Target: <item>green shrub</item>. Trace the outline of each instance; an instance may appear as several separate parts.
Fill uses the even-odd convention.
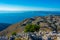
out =
[[[16,35],[16,32],[13,32],[12,35]]]
[[[26,26],[24,32],[32,32],[39,31],[40,27],[39,25],[29,24],[27,25]]]

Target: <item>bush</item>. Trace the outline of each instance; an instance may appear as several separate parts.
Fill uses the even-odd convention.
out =
[[[16,32],[13,32],[12,35],[16,35]]]
[[[24,32],[32,32],[39,31],[40,27],[39,25],[29,24],[27,25],[26,26]]]

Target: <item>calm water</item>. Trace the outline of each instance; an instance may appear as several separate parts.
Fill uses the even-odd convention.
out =
[[[33,17],[36,16],[46,16],[51,14],[54,15],[60,15],[60,12],[53,12],[41,11],[30,11],[26,12],[21,12],[9,13],[0,13],[0,23],[8,23],[13,24],[21,21],[27,18]]]
[[[29,11],[27,12],[15,12],[11,13],[13,12],[7,13],[0,13],[0,31],[4,30],[6,28],[11,24],[14,24],[22,21],[27,18],[30,18],[36,16],[41,16],[54,15],[60,15],[60,12],[51,12],[47,11],[49,12],[45,11]]]

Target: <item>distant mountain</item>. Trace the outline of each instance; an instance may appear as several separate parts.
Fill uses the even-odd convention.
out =
[[[12,24],[4,23],[0,23],[0,31],[1,31],[5,29],[11,25]]]
[[[14,24],[5,29],[6,29],[0,32],[0,35],[11,35],[12,34],[12,32],[21,33],[24,31],[24,29],[27,24],[36,24],[36,25],[40,25],[41,28],[40,28],[40,30],[45,30],[49,32],[49,31],[56,31],[57,32],[57,30],[60,30],[60,26],[59,25],[60,25],[60,16],[36,16],[36,17],[29,18],[22,21],[21,22]],[[59,28],[57,29],[57,28]]]

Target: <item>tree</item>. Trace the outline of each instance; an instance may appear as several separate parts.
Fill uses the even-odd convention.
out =
[[[27,25],[26,26],[24,32],[32,32],[39,31],[40,27],[39,25],[29,24]]]

